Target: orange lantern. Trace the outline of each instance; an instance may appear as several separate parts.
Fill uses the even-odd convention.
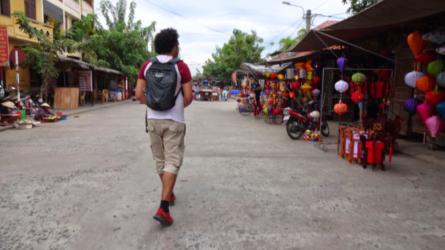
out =
[[[348,106],[340,100],[339,103],[335,104],[334,108],[334,112],[338,115],[341,115],[339,116],[346,114],[348,111]]]
[[[284,80],[284,75],[280,73],[280,74],[277,75],[277,79],[280,81]]]
[[[432,76],[426,75],[417,79],[416,84],[416,88],[420,91],[424,93],[426,93],[433,90],[435,87],[435,80]]]
[[[298,70],[304,69],[305,67],[305,63],[303,63],[299,62],[301,63],[296,63],[296,65],[295,65]]]
[[[290,91],[289,96],[291,99],[295,98],[295,93],[293,92],[291,92]]]
[[[423,40],[422,35],[420,32],[416,31],[409,34],[407,38],[407,42],[414,56],[418,56],[422,53],[426,46],[426,42]]]
[[[314,71],[314,68],[312,66],[312,60],[308,60],[305,64],[304,66],[305,70],[309,72],[310,71]]]

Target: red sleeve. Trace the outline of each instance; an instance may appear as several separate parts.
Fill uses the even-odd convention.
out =
[[[188,66],[185,62],[181,61],[179,62],[178,63],[178,67],[181,77],[181,84],[184,84],[189,82],[192,81],[192,78],[190,70]]]
[[[141,67],[139,72],[138,75],[138,79],[145,80],[145,70],[147,66],[150,62],[151,61],[146,61]]]

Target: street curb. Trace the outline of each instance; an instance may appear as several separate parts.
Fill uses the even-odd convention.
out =
[[[77,115],[95,111],[102,109],[108,108],[125,104],[131,103],[134,102],[130,99],[131,100],[126,100],[124,101],[107,104],[106,105],[94,106],[90,108],[84,110],[78,111],[74,111],[70,113],[66,113],[66,116],[69,117],[75,116]],[[8,126],[0,127],[0,133],[14,128],[13,124]]]

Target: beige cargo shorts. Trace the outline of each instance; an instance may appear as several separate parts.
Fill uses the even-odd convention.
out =
[[[186,131],[186,124],[181,123],[170,120],[162,120],[148,119],[147,128],[150,136],[151,146],[154,161],[156,162],[156,170],[159,175],[165,172],[174,174],[178,174],[180,167],[182,166],[185,148],[184,140]]]

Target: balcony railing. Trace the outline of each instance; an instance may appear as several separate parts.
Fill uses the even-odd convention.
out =
[[[29,38],[29,36],[20,29],[19,25],[16,24],[16,18],[14,17],[4,16],[0,16],[0,23],[2,23],[2,25],[6,26],[8,30],[8,35],[13,38],[24,41],[33,42],[37,42],[37,39],[33,38],[33,39]],[[30,24],[37,29],[45,33],[46,34],[51,38],[53,37],[53,27],[50,25],[44,24],[30,19]]]
[[[84,15],[93,14],[94,10],[90,3],[84,0],[83,0],[82,5],[82,15]]]

